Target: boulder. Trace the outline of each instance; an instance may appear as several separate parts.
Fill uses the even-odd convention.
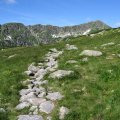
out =
[[[46,101],[46,99],[40,98],[29,98],[27,101],[34,106],[38,106],[42,103]]]
[[[64,97],[58,92],[53,92],[55,93],[47,93],[49,94],[45,97],[48,99],[52,100],[53,101],[60,100]]]
[[[56,71],[50,74],[49,77],[50,78],[54,78],[52,79],[58,78],[58,79],[62,78],[66,76],[68,76],[74,72],[72,71],[61,70],[57,70],[59,71]]]
[[[16,110],[21,110],[25,108],[30,106],[30,103],[26,102],[23,102],[21,103],[16,106]]]
[[[28,93],[30,94],[24,95],[20,98],[20,102],[27,102],[28,99],[32,98],[36,98],[35,93],[33,92]]]
[[[102,52],[93,50],[85,50],[79,55],[91,56],[95,56],[95,57],[103,55],[102,54]]]
[[[42,103],[41,103],[39,107],[40,109],[40,111],[45,112],[47,114],[51,113],[55,106],[54,105],[51,101],[47,101]]]
[[[35,73],[40,69],[38,67],[34,66],[34,63],[33,63],[28,67],[28,71],[32,71],[31,72]]]

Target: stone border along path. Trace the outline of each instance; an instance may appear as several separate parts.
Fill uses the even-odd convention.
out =
[[[58,92],[54,92],[49,90],[45,87],[43,87],[43,85],[49,87],[48,84],[48,80],[44,80],[44,76],[49,73],[52,73],[57,70],[58,66],[58,63],[57,58],[64,52],[62,51],[57,51],[54,47],[53,49],[49,49],[51,50],[45,56],[45,61],[41,62],[43,63],[38,63],[38,66],[34,66],[34,64],[32,64],[28,67],[28,71],[25,71],[26,74],[30,76],[30,79],[23,82],[23,84],[27,86],[28,87],[27,89],[23,89],[20,91],[19,92],[21,97],[20,98],[20,103],[16,106],[16,110],[21,110],[25,108],[30,108],[29,110],[29,114],[27,115],[20,115],[18,116],[18,120],[44,120],[42,116],[38,114],[41,112],[45,113],[46,114],[45,118],[46,116],[45,120],[52,120],[50,114],[55,108],[55,102],[53,101],[61,100],[64,96],[62,95]],[[59,115],[59,119],[64,119],[64,116],[69,112],[68,108],[62,106],[60,109]],[[67,74],[62,75],[62,71],[62,70],[58,70],[59,75],[57,73],[56,77],[58,77],[68,75],[67,70],[66,73]],[[68,70],[69,74],[71,74],[70,70],[69,72]],[[65,70],[63,70],[63,72],[65,72]],[[60,71],[60,74],[59,72]]]

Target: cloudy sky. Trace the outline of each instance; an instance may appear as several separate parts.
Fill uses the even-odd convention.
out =
[[[3,24],[9,22],[21,22],[27,25],[32,24],[49,24],[62,26],[69,25],[74,25],[83,23],[96,20],[99,20],[103,21],[109,25],[113,27],[115,27],[120,26],[120,0],[0,0],[0,24]]]

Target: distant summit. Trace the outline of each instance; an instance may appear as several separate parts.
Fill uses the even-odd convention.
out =
[[[24,24],[20,23],[8,23],[1,25],[0,26],[0,46],[5,47],[21,46],[25,46],[40,45],[38,44],[42,43],[46,44],[51,43],[59,39],[59,38],[63,38],[71,36],[75,37],[81,35],[86,35],[94,31],[102,30],[107,29],[108,29],[112,28],[101,21],[99,20],[96,21],[94,21],[79,25],[71,26],[60,27],[56,26],[48,25],[43,25],[39,24],[37,25],[33,25],[25,26]]]

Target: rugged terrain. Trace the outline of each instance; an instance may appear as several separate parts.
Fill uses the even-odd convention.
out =
[[[57,43],[46,45],[26,47],[20,47],[5,49],[0,49],[0,113],[0,120],[16,120],[19,116],[19,120],[22,117],[30,117],[29,114],[37,114],[40,120],[44,119],[49,118],[48,120],[52,117],[52,120],[60,120],[61,106],[62,108],[62,112],[68,110],[65,116],[64,120],[120,120],[120,57],[120,29],[118,28],[114,29],[105,30],[91,34],[87,36],[83,36],[64,38],[64,41],[60,41]],[[38,83],[41,77],[41,76],[35,74],[39,70],[33,71],[30,66],[41,69],[42,64],[42,69],[46,71],[46,69],[51,71],[44,74],[44,79],[40,82],[45,82],[44,80],[48,81],[47,85],[35,85],[39,90],[42,86],[47,94],[44,95],[42,99],[46,99],[46,101],[52,101],[46,103],[53,107],[51,107],[50,114],[46,113],[46,107],[41,107],[45,104],[40,104],[40,108],[35,111],[31,113],[30,106],[27,107],[31,101],[28,102],[25,108],[20,109],[21,106],[17,106],[21,103],[21,97],[23,98],[20,93],[21,90],[31,88],[29,89],[33,89],[32,85]],[[57,100],[55,101],[50,98],[50,93],[56,94],[57,91]],[[64,76],[67,71],[74,71],[70,75]],[[63,53],[53,59],[55,54],[61,52]],[[52,76],[57,75],[57,77],[50,78],[52,73]],[[36,97],[40,97],[40,93],[38,93]],[[54,69],[58,73],[53,73]],[[44,73],[39,71],[40,75]],[[62,72],[58,70],[66,70]],[[29,80],[34,80],[30,83]],[[66,109],[63,110],[63,105]],[[29,115],[27,116],[20,116],[22,115]],[[51,49],[55,47],[57,49]],[[53,66],[56,68],[50,68]],[[35,104],[34,102],[30,104]]]
[[[0,26],[0,47],[4,48],[7,47],[24,46],[34,46],[38,45],[42,43],[46,44],[55,42],[67,37],[74,36],[74,37],[82,35],[86,35],[92,32],[105,29],[109,29],[110,27],[102,22],[100,21],[93,21],[95,22],[91,22],[79,25],[73,26],[60,27],[56,26],[48,25],[43,25],[37,24],[39,25],[25,26],[24,24],[20,23],[8,23],[1,25]]]

